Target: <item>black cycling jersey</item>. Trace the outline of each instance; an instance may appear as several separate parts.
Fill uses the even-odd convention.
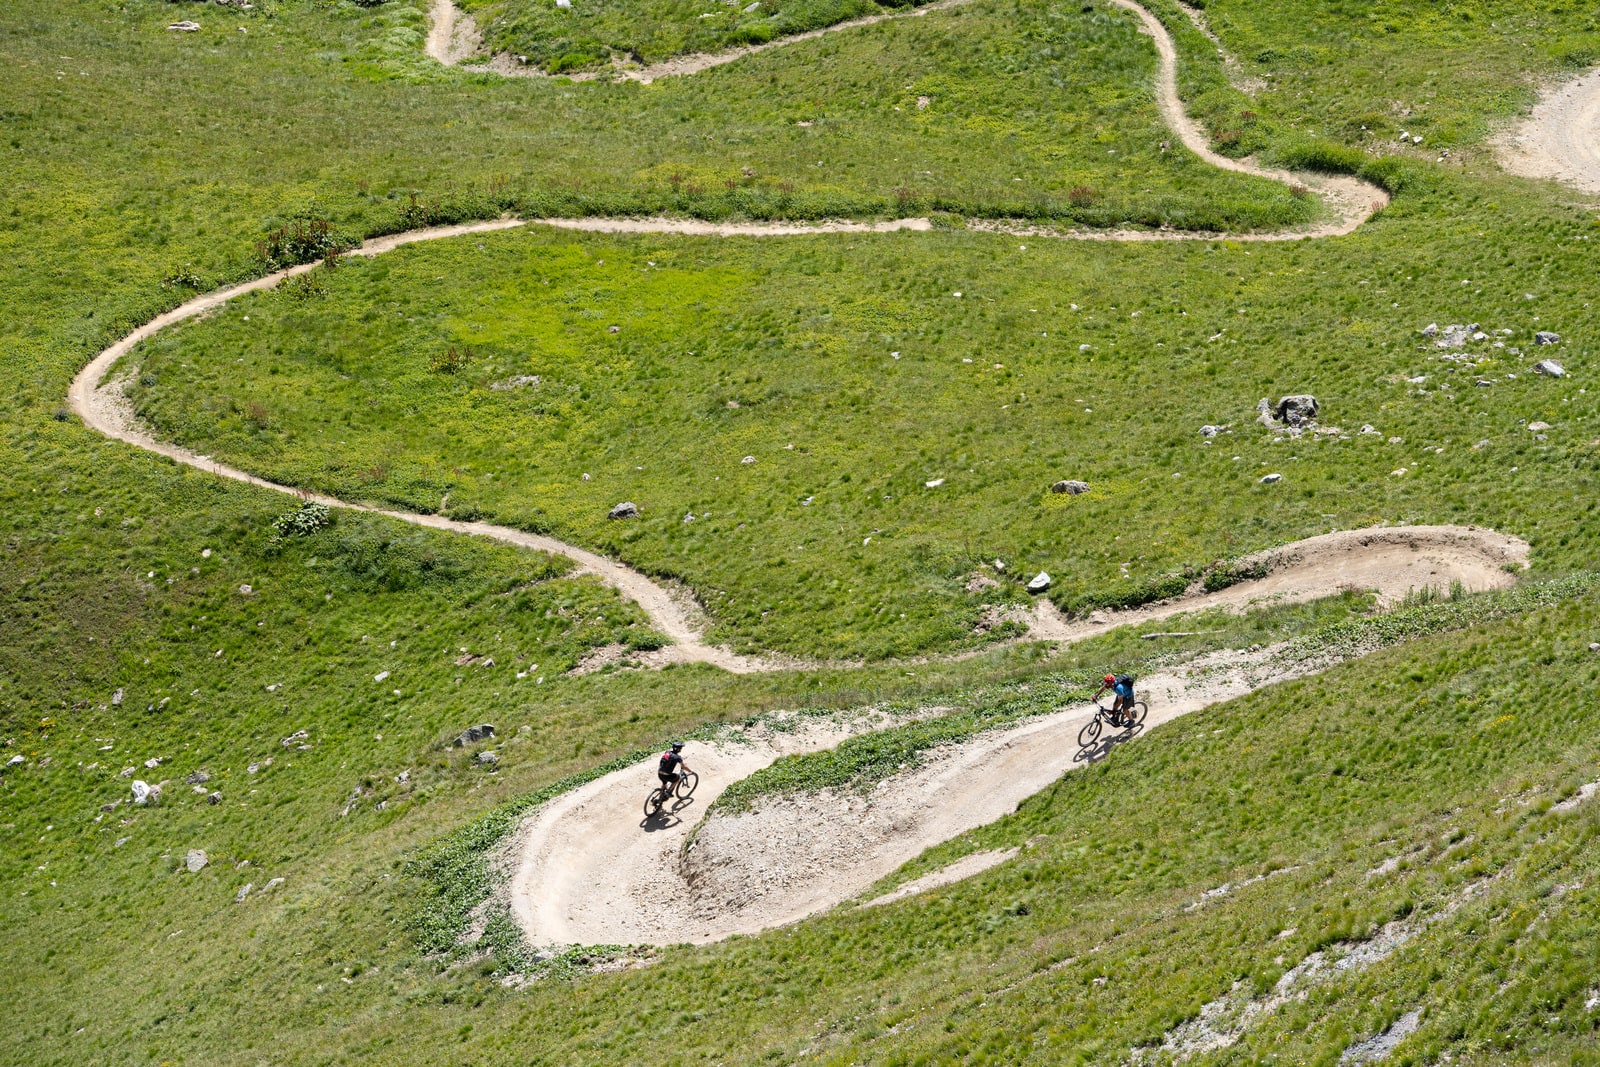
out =
[[[659,761],[658,770],[658,775],[669,775],[675,773],[677,767],[683,763],[683,757],[677,753],[669,751],[663,753]]]

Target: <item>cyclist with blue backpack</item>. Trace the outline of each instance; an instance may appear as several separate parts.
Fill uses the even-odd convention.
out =
[[[1111,712],[1111,722],[1114,727],[1120,728],[1128,724],[1123,717],[1125,712],[1131,713],[1134,702],[1134,676],[1130,674],[1113,675],[1108,673],[1104,678],[1102,687],[1096,692],[1093,699],[1097,702],[1099,697],[1109,690],[1115,694]]]

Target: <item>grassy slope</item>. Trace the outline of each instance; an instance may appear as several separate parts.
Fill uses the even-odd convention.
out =
[[[451,510],[550,531],[690,583],[710,608],[722,640],[807,654],[881,656],[960,646],[985,599],[1015,599],[1016,589],[965,595],[966,575],[998,556],[1022,579],[1048,569],[1060,601],[1306,535],[1382,521],[1478,523],[1529,537],[1541,568],[1584,567],[1597,548],[1590,516],[1600,398],[1581,383],[1592,350],[1585,271],[1595,227],[1583,214],[1520,193],[1526,186],[1438,177],[1350,239],[1279,246],[1118,247],[954,234],[867,241],[616,238],[527,231],[425,246],[333,273],[319,298],[260,295],[145,346],[139,408],[173,439],[277,478],[356,498]],[[1252,421],[1258,398],[1312,391],[1351,440],[1280,442]],[[1485,360],[1472,369],[1447,361],[1417,331],[1437,320],[1512,332],[1470,347]],[[1539,329],[1556,329],[1577,382],[1531,374]],[[453,346],[472,349],[476,361],[456,377],[430,372],[429,359]],[[645,509],[640,523],[607,522],[606,509],[628,499]],[[1092,483],[1087,497],[1053,496],[1047,486],[1068,476]],[[1207,442],[1196,432],[1203,423],[1229,423],[1235,432]],[[540,375],[537,387],[490,389],[513,375]],[[1555,426],[1541,443],[1524,426],[1541,419]],[[1276,487],[1256,484],[1270,470],[1287,475]]]
[[[710,52],[765,42],[906,5],[882,5],[871,0],[766,0],[751,11],[746,3],[706,3],[695,0],[600,0],[563,9],[539,0],[469,0],[463,7],[478,19],[488,50],[525,55],[530,63],[550,73],[599,68],[614,61],[656,62],[683,53]]]
[[[179,297],[156,283],[187,262],[210,280],[247,270],[249,244],[273,216],[319,197],[351,228],[393,226],[405,187],[473,211],[514,185],[576,210],[678,204],[709,214],[749,207],[714,186],[676,192],[637,176],[640,160],[724,166],[705,139],[742,83],[706,78],[665,97],[689,121],[614,134],[635,97],[537,95],[541,123],[528,123],[527,91],[450,76],[432,85],[364,80],[404,70],[417,19],[294,4],[238,33],[231,14],[207,7],[201,36],[166,36],[173,8],[149,1],[120,12],[89,3],[11,5],[0,30],[12,90],[0,129],[7,200],[1,213],[0,340],[6,620],[0,725],[29,764],[0,776],[0,927],[25,932],[0,964],[0,987],[14,992],[6,1063],[441,1061],[517,1062],[625,1059],[667,1031],[690,1058],[837,1050],[841,1058],[919,1052],[950,1059],[1052,1018],[1087,1030],[1044,1036],[1038,1056],[1064,1060],[1086,1046],[1126,1047],[1107,1006],[1155,1005],[1124,1033],[1149,1034],[1227,987],[1213,946],[1238,944],[1271,971],[1276,917],[1314,897],[1328,914],[1305,937],[1359,930],[1404,899],[1359,877],[1379,841],[1433,837],[1432,812],[1464,804],[1486,856],[1526,855],[1497,923],[1462,924],[1386,985],[1337,1002],[1364,1034],[1430,990],[1446,1007],[1437,1037],[1485,1062],[1583,1051],[1594,1027],[1572,960],[1594,955],[1587,890],[1554,899],[1546,926],[1526,925],[1539,894],[1590,866],[1591,814],[1536,845],[1489,816],[1500,789],[1593,776],[1584,698],[1565,738],[1480,716],[1474,745],[1445,746],[1420,710],[1398,754],[1430,769],[1384,791],[1332,773],[1352,744],[1391,728],[1394,709],[1536,707],[1588,691],[1594,668],[1574,650],[1597,622],[1585,604],[1486,631],[1482,648],[1442,640],[1181,727],[1185,744],[1218,744],[1209,729],[1258,733],[1278,711],[1293,712],[1280,741],[1248,749],[1237,788],[1283,778],[1272,757],[1328,772],[1300,797],[1268,796],[1263,811],[1296,814],[1302,834],[1282,845],[1243,810],[1218,820],[1217,781],[1155,743],[1065,784],[1036,810],[1052,862],[963,886],[952,907],[839,917],[770,937],[671,956],[659,970],[512,995],[471,971],[442,974],[415,956],[405,925],[411,893],[393,878],[397,857],[500,801],[700,721],[772,706],[928,695],[1036,669],[1019,656],[916,669],[734,679],[703,670],[593,677],[496,700],[504,675],[457,673],[432,653],[407,653],[418,696],[393,720],[370,679],[384,667],[360,635],[460,623],[448,642],[487,647],[497,632],[543,636],[541,611],[522,618],[487,595],[540,573],[541,563],[377,526],[340,528],[399,544],[378,556],[299,544],[274,557],[261,547],[282,499],[211,482],[50,419],[72,372],[99,345]],[[1174,781],[1188,790],[1182,817],[1218,830],[1170,843],[1170,870],[1147,891],[1177,903],[1274,853],[1354,840],[1333,882],[1267,882],[1245,911],[1206,911],[1192,933],[1162,925],[1118,946],[1184,962],[1183,981],[1101,989],[1082,966],[1049,973],[1051,997],[990,1022],[979,1006],[992,981],[1134,926],[1122,908],[1159,920],[1161,908],[1108,895],[1141,892],[1143,856],[1107,816],[1115,810],[1169,812]],[[93,820],[126,783],[105,778],[99,737],[116,737],[110,756],[168,755],[163,775],[206,764],[229,800],[213,809],[177,785],[164,809]],[[761,164],[794,155],[798,210],[892,205],[897,167],[815,182],[803,168],[814,144],[770,137]],[[536,727],[536,743],[504,746],[502,769],[489,777],[433,747],[462,724],[480,719]],[[276,791],[251,799],[238,768],[305,723],[320,727],[311,751],[275,758]],[[986,136],[944,156],[945,134],[922,150],[1008,184],[1016,161]],[[198,691],[167,718],[107,702],[118,684],[138,696]],[[374,812],[378,783],[409,767],[420,796]],[[884,1036],[894,999],[929,1009],[937,1023]],[[214,864],[193,879],[169,873],[187,847],[210,848]],[[1296,1013],[1284,1021],[1283,1041],[1338,1042]],[[233,906],[238,885],[284,874],[276,894]],[[282,674],[295,684],[289,714],[260,694]],[[467,572],[420,575],[427,555],[466,561]],[[529,597],[591,596],[587,586],[553,581]],[[412,583],[387,591],[368,564],[375,558]],[[390,38],[359,64],[340,60],[378,33]],[[1350,705],[1384,715],[1328,731]],[[1056,163],[1024,172],[1038,188],[1064,173]],[[363,804],[338,818],[353,789],[371,778]],[[1036,831],[1016,821],[995,829],[996,841]],[[249,634],[260,611],[276,623],[271,638]],[[611,624],[627,614],[614,600],[598,600]],[[1020,1060],[1027,1050],[994,1045],[989,1056]],[[953,167],[936,181],[967,196]],[[894,941],[915,959],[879,956]],[[776,63],[758,76],[798,77]],[[241,580],[262,591],[235,601]]]

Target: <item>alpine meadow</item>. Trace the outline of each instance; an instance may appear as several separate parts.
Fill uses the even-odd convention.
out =
[[[0,987],[11,1012],[0,1064],[43,1065],[1173,1064],[1600,1064],[1600,383],[1590,398],[1600,222],[1600,14],[1566,0],[172,0],[10,0],[0,18],[0,501]]]

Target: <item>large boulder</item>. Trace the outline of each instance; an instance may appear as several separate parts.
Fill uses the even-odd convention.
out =
[[[1561,340],[1560,334],[1548,331],[1538,331],[1535,335],[1535,345],[1544,346],[1559,344]]]
[[[1314,396],[1307,394],[1298,394],[1281,397],[1274,410],[1275,416],[1280,421],[1292,427],[1297,427],[1307,424],[1315,419],[1320,409],[1320,404]]]
[[[470,727],[462,732],[453,742],[455,747],[463,747],[474,744],[495,736],[495,727],[491,724],[484,723]]]
[[[1566,373],[1562,364],[1557,361],[1546,359],[1538,362],[1534,367],[1536,373],[1556,378],[1564,377]]]
[[[1086,493],[1090,490],[1089,484],[1085,482],[1076,480],[1064,480],[1054,483],[1051,487],[1051,491],[1058,494],[1063,493],[1070,495],[1078,495]]]

